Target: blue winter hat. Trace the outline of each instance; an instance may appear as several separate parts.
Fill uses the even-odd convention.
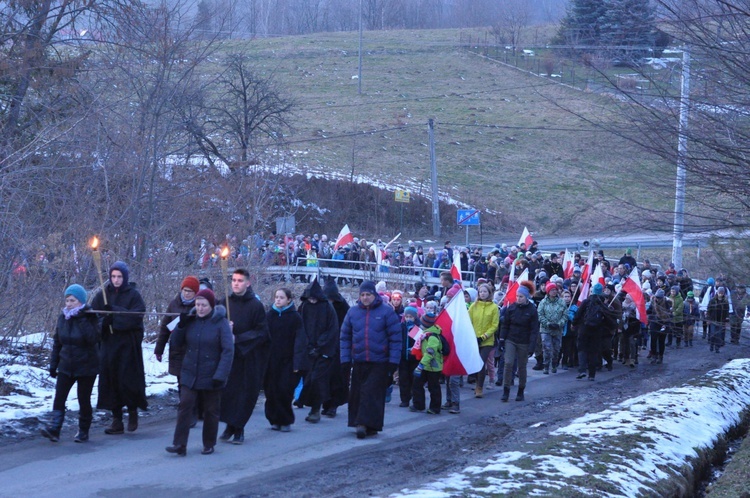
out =
[[[596,283],[592,288],[592,294],[595,295],[599,295],[603,294],[603,287],[600,283]]]
[[[374,295],[378,295],[377,294],[376,288],[374,282],[370,281],[364,281],[361,285],[359,291],[360,294],[364,292],[367,292]]]
[[[122,285],[123,287],[127,285],[129,281],[129,269],[126,263],[122,261],[117,261],[113,263],[109,270],[109,275],[111,279],[111,274],[114,269],[121,272],[123,276],[123,281]]]
[[[707,285],[714,285],[715,283],[715,282],[714,278],[710,277],[706,280]]]
[[[418,311],[415,307],[411,306],[407,306],[404,310],[404,316],[407,315],[411,315],[415,317],[418,317]]]
[[[518,289],[517,289],[516,293],[519,294],[523,295],[527,300],[531,300],[531,296],[529,291],[527,287],[523,285],[519,285]]]
[[[64,293],[64,297],[71,296],[75,297],[81,304],[85,304],[87,301],[87,293],[85,289],[81,285],[77,284],[73,284],[65,289]]]

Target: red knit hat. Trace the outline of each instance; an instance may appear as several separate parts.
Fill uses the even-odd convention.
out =
[[[215,296],[212,290],[205,288],[207,289],[200,290],[196,295],[196,299],[200,297],[206,299],[211,307],[212,308],[216,307],[215,306]]]
[[[199,281],[196,277],[192,276],[188,276],[183,279],[180,289],[181,290],[185,288],[188,288],[192,290],[196,293],[200,290],[200,285]]]
[[[555,289],[557,289],[557,285],[551,282],[548,282],[546,285],[545,289],[545,293],[549,294],[550,290]]]

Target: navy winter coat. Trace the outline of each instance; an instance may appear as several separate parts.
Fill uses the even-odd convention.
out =
[[[523,305],[516,303],[509,305],[506,310],[504,319],[501,324],[501,328],[500,339],[507,340],[515,344],[529,344],[529,351],[533,351],[535,348],[540,326],[536,307],[530,302]]]
[[[348,311],[341,328],[340,346],[342,363],[359,363],[366,362],[399,364],[402,349],[401,324],[397,314],[391,306],[384,304],[380,296],[376,294],[374,302],[368,307],[364,307],[360,301]]]
[[[186,324],[180,323],[170,336],[170,349],[186,347],[180,377],[180,384],[194,390],[209,390],[218,388],[213,385],[213,380],[221,381],[221,388],[225,385],[230,373],[234,352],[234,342],[232,332],[226,316],[226,309],[220,305],[216,305],[211,315],[201,318],[196,315],[195,308],[190,311],[191,320]]]

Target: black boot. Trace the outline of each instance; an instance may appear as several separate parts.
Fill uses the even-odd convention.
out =
[[[128,432],[133,432],[137,430],[138,426],[138,413],[137,408],[133,409],[128,409],[128,421],[127,428]]]
[[[510,392],[510,388],[508,387],[503,387],[503,394],[501,398],[501,401],[506,402],[509,400]]]
[[[41,434],[48,439],[53,442],[58,442],[60,434],[64,419],[64,410],[54,410],[51,415],[50,422],[41,430]]]
[[[515,399],[517,401],[524,401],[524,392],[525,388],[521,387],[519,387],[518,390],[517,395]]]
[[[77,433],[74,438],[74,442],[79,443],[87,442],[89,439],[89,430],[91,425],[92,419],[91,415],[87,417],[83,416],[79,416],[79,429]]]

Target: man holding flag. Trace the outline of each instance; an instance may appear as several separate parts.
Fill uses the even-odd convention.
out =
[[[516,401],[523,401],[527,377],[527,364],[530,351],[533,355],[539,333],[539,320],[536,307],[531,303],[531,294],[529,288],[530,282],[524,281],[518,286],[514,303],[508,306],[501,328],[499,347],[505,350],[503,381],[503,390],[502,401],[507,402],[510,394],[510,388],[513,377],[513,369],[514,361],[518,359],[518,366],[519,384]]]

